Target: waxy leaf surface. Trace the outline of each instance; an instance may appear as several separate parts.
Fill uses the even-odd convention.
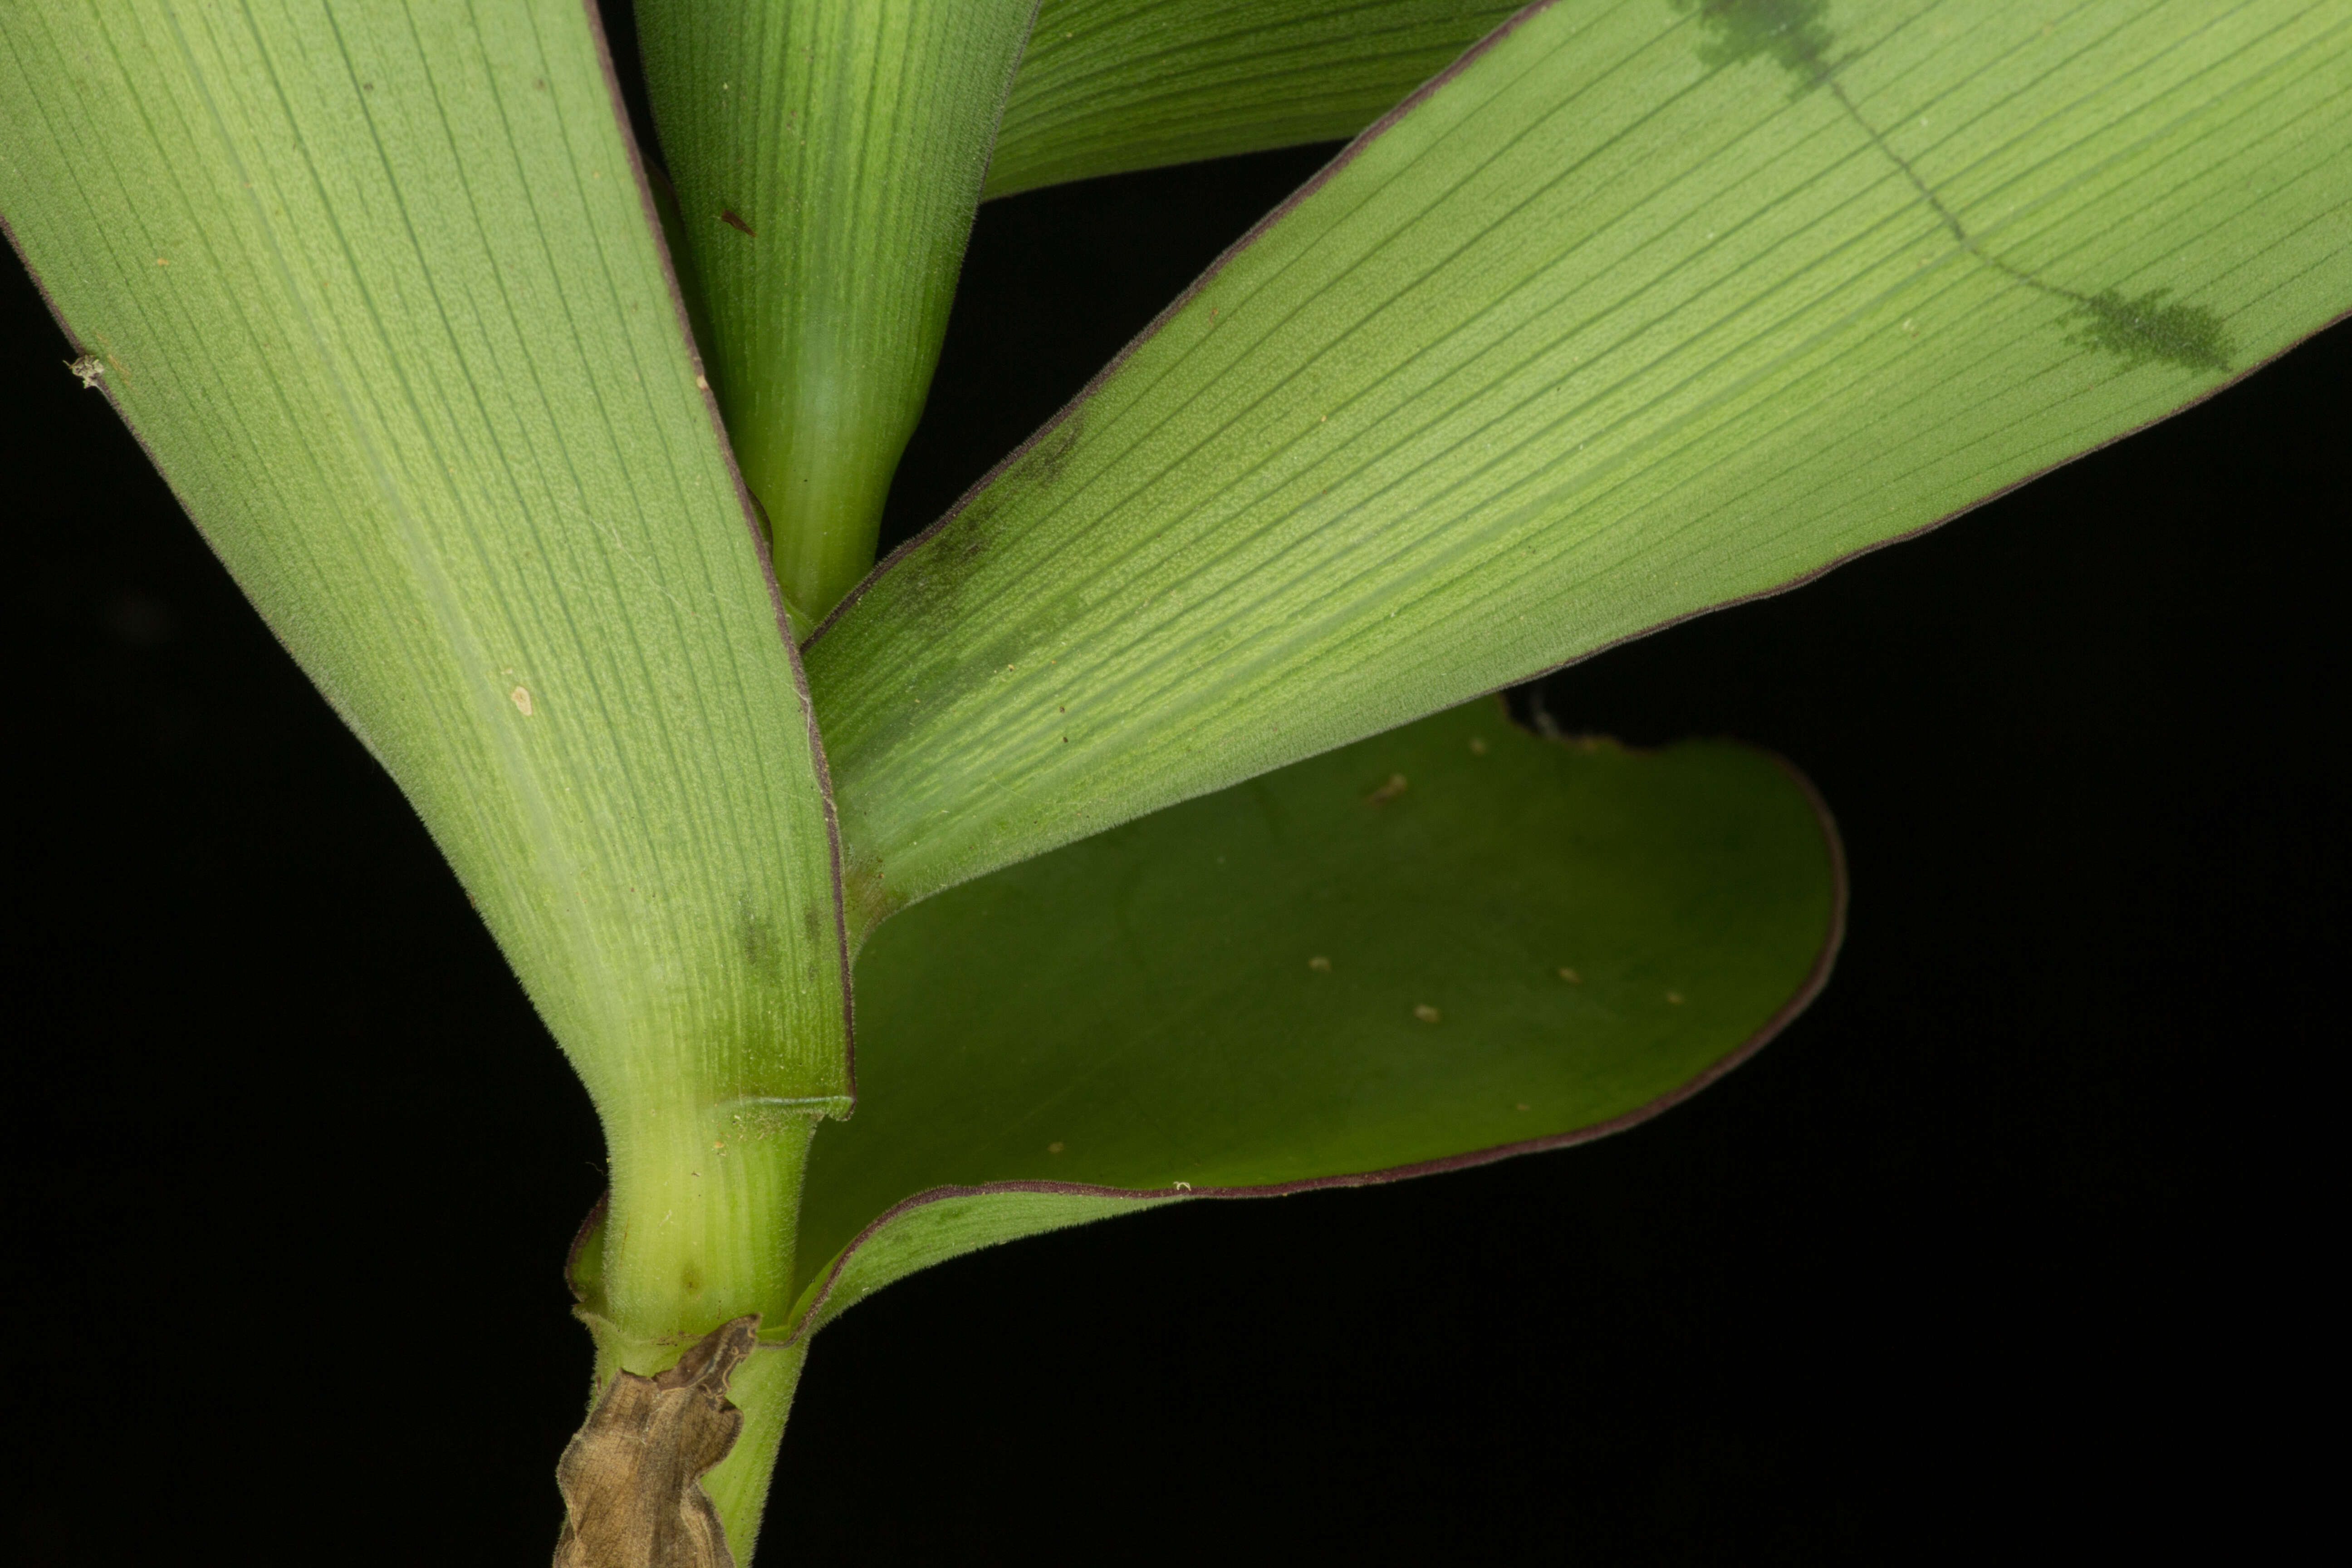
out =
[[[988,173],[986,195],[995,197],[1056,182],[1354,136],[1518,8],[1507,0],[1044,0],[1015,79]]]
[[[2338,4],[2120,3],[2030,14],[1953,4],[1613,0],[1529,8],[1365,137],[1232,252],[1025,448],[867,582],[807,649],[849,847],[852,928],[959,880],[1555,666],[1710,607],[1785,586],[2204,396],[2352,303],[2352,12]]]
[[[1184,1196],[1247,1195],[1407,1175],[1586,1139],[1641,1119],[1738,1062],[1792,1016],[1826,978],[1843,925],[1843,870],[1833,829],[1804,783],[1769,756],[1730,743],[1688,742],[1654,753],[1529,736],[1486,700],[1153,816],[946,893],[887,921],[859,957],[861,1102],[856,1118],[818,1131],[803,1205],[803,1329],[895,1279],[971,1247]]]
[[[837,1103],[847,1092],[845,968],[822,768],[790,641],[681,317],[596,33],[578,0],[352,5],[8,1],[0,16],[0,213],[69,332],[209,542],[294,657],[412,800],[614,1128],[615,1165],[632,1158],[630,1110],[728,1100]]]

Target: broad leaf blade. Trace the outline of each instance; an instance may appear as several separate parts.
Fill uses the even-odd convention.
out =
[[[845,972],[822,765],[779,609],[684,328],[596,35],[577,0],[536,0],[444,15],[389,5],[10,5],[0,57],[0,203],[26,261],[197,524],[291,653],[406,791],[603,1110],[723,1096],[828,1101],[847,1095]]]
[[[862,1102],[856,1118],[819,1131],[803,1199],[804,1302],[823,1320],[907,1271],[982,1245],[1181,1195],[1244,1195],[1415,1173],[1592,1137],[1654,1111],[1741,1059],[1790,1017],[1825,980],[1842,927],[1843,874],[1833,831],[1804,784],[1768,756],[1728,743],[1688,743],[1654,753],[1528,736],[1484,700],[1192,802],[942,895],[885,923],[859,956]]]
[[[1045,0],[1014,80],[988,172],[986,197],[1002,196],[1042,185],[1132,170],[1354,136],[1519,7],[1507,0]]]
[[[1352,150],[1229,256],[1027,448],[871,580],[808,651],[851,850],[854,921],[1081,835],[1539,671],[1709,607],[1785,586],[2190,402],[2331,318],[2352,299],[2352,160],[2343,153],[2352,87],[2352,16],[2336,5],[2142,4],[1956,26],[1943,6],[1794,7],[1811,19],[1786,58],[1733,25],[1749,11],[1635,0],[1527,13]]]

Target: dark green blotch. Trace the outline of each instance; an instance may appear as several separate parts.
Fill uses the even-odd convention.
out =
[[[1824,20],[1828,0],[1675,0],[1677,10],[1696,15],[1709,37],[1698,48],[1701,61],[1711,68],[1742,64],[1767,58],[1794,75],[1800,92],[1824,82],[1830,74],[1833,38]]]
[[[2231,367],[2231,346],[2216,312],[2200,306],[2165,302],[2168,289],[2158,289],[2132,299],[2113,289],[2079,299],[2071,342],[2121,355],[2127,370],[2158,361],[2192,371],[2224,372]]]

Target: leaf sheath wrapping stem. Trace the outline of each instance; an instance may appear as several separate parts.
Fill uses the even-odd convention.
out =
[[[998,121],[1036,0],[647,0],[639,8],[649,95],[680,203],[686,245],[709,311],[717,385],[744,475],[771,524],[779,579],[805,631],[867,571],[890,479],[924,405]]]

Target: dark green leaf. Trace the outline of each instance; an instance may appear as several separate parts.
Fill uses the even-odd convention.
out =
[[[1723,742],[1632,753],[1607,741],[1548,742],[1516,730],[1493,700],[1475,703],[1167,811],[944,894],[887,921],[858,959],[860,1110],[818,1131],[803,1200],[803,1304],[821,1321],[893,1278],[972,1247],[1181,1195],[1244,1195],[1412,1174],[1591,1138],[1648,1115],[1740,1060],[1795,1014],[1824,981],[1842,931],[1843,872],[1832,828],[1804,783],[1768,755]]]

